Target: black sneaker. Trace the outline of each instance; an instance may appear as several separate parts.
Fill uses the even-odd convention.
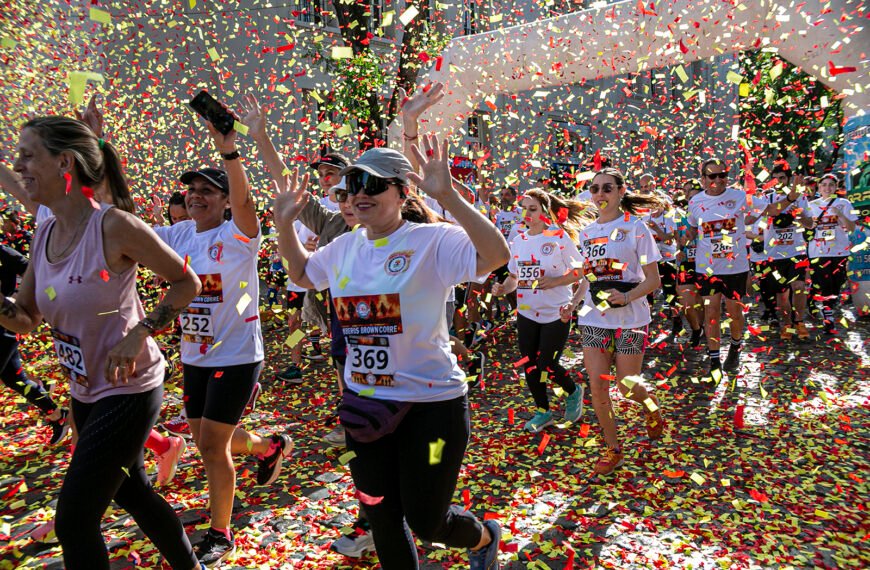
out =
[[[691,342],[691,348],[699,348],[701,345],[704,338],[704,329],[700,327],[700,329],[692,331]]]
[[[227,538],[224,534],[209,528],[201,542],[194,546],[194,552],[200,562],[208,568],[216,567],[223,561],[230,557],[235,551],[235,545],[234,540]]]
[[[722,366],[723,369],[728,372],[735,372],[739,370],[740,364],[740,349],[735,349],[734,346],[730,346],[725,360]]]
[[[258,457],[257,485],[268,485],[274,482],[280,474],[283,458],[291,453],[293,448],[293,444],[291,438],[286,435],[279,435],[275,434],[270,437],[272,441],[268,454]]]
[[[276,375],[278,379],[288,384],[299,384],[303,383],[303,377],[301,369],[296,364],[292,364],[282,372]]]
[[[64,408],[61,412],[61,417],[55,421],[49,421],[52,430],[52,434],[50,440],[50,445],[56,445],[62,441],[70,431],[70,427],[68,419],[68,411]]]

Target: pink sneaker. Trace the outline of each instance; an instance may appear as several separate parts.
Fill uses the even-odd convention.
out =
[[[186,446],[185,441],[179,437],[171,436],[168,438],[170,446],[166,452],[157,456],[157,464],[158,468],[157,483],[158,486],[164,486],[171,482],[175,475],[178,463],[184,453]]]

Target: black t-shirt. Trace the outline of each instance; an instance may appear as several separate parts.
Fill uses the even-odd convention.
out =
[[[10,247],[5,245],[0,245],[0,291],[5,297],[14,294],[17,284],[17,276],[24,274],[28,265],[28,260],[18,252]]]

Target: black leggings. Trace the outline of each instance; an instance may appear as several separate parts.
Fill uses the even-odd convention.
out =
[[[543,370],[547,372],[547,377],[571,395],[576,389],[575,383],[569,378],[567,372],[559,361],[570,331],[570,324],[559,320],[548,323],[538,323],[520,314],[517,318],[517,334],[519,349],[522,356],[528,359],[523,365],[528,386],[537,407],[549,411],[549,404],[546,385],[541,380]]]
[[[0,378],[4,384],[18,393],[31,404],[37,407],[45,413],[50,415],[57,407],[43,387],[30,379],[23,370],[19,352],[17,339],[0,330]]]
[[[836,307],[839,302],[839,296],[847,280],[848,257],[829,257],[825,258],[815,258],[811,260],[812,299],[821,301],[824,306],[828,308]]]
[[[190,570],[199,566],[189,541],[180,522],[171,506],[154,490],[146,476],[143,455],[143,446],[158,415],[164,390],[161,386],[140,394],[108,396],[90,405],[72,399],[73,414],[79,437],[60,491],[56,516],[56,534],[62,546],[65,567],[69,570],[109,570],[109,559],[100,526],[103,515],[113,500],[130,514],[143,532],[150,538],[172,567],[177,570]]]
[[[766,311],[774,315],[776,308],[776,295],[778,288],[778,284],[772,270],[772,266],[768,261],[754,262],[754,270],[759,288],[759,294]]]
[[[421,539],[457,548],[472,548],[481,541],[483,527],[472,514],[459,507],[451,505],[470,432],[470,422],[467,399],[463,396],[449,401],[414,404],[395,431],[371,443],[359,443],[347,434],[347,448],[357,455],[349,463],[354,483],[358,491],[376,499],[378,504],[365,504],[372,501],[361,501],[371,527],[379,560],[384,570],[402,570],[418,567],[417,549],[410,533],[411,528]],[[430,447],[440,440],[444,442],[439,461],[430,461]]]

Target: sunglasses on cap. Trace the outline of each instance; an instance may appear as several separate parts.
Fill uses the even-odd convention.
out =
[[[718,173],[713,173],[705,174],[705,177],[712,180],[717,179],[726,179],[729,173],[725,172],[720,172]]]
[[[346,189],[340,189],[335,191],[336,201],[341,202],[346,201],[348,196],[356,195],[362,193],[368,196],[376,196],[386,191],[390,185],[404,186],[399,180],[392,178],[384,178],[378,177],[367,172],[357,170],[346,175],[345,179],[346,183]]]

